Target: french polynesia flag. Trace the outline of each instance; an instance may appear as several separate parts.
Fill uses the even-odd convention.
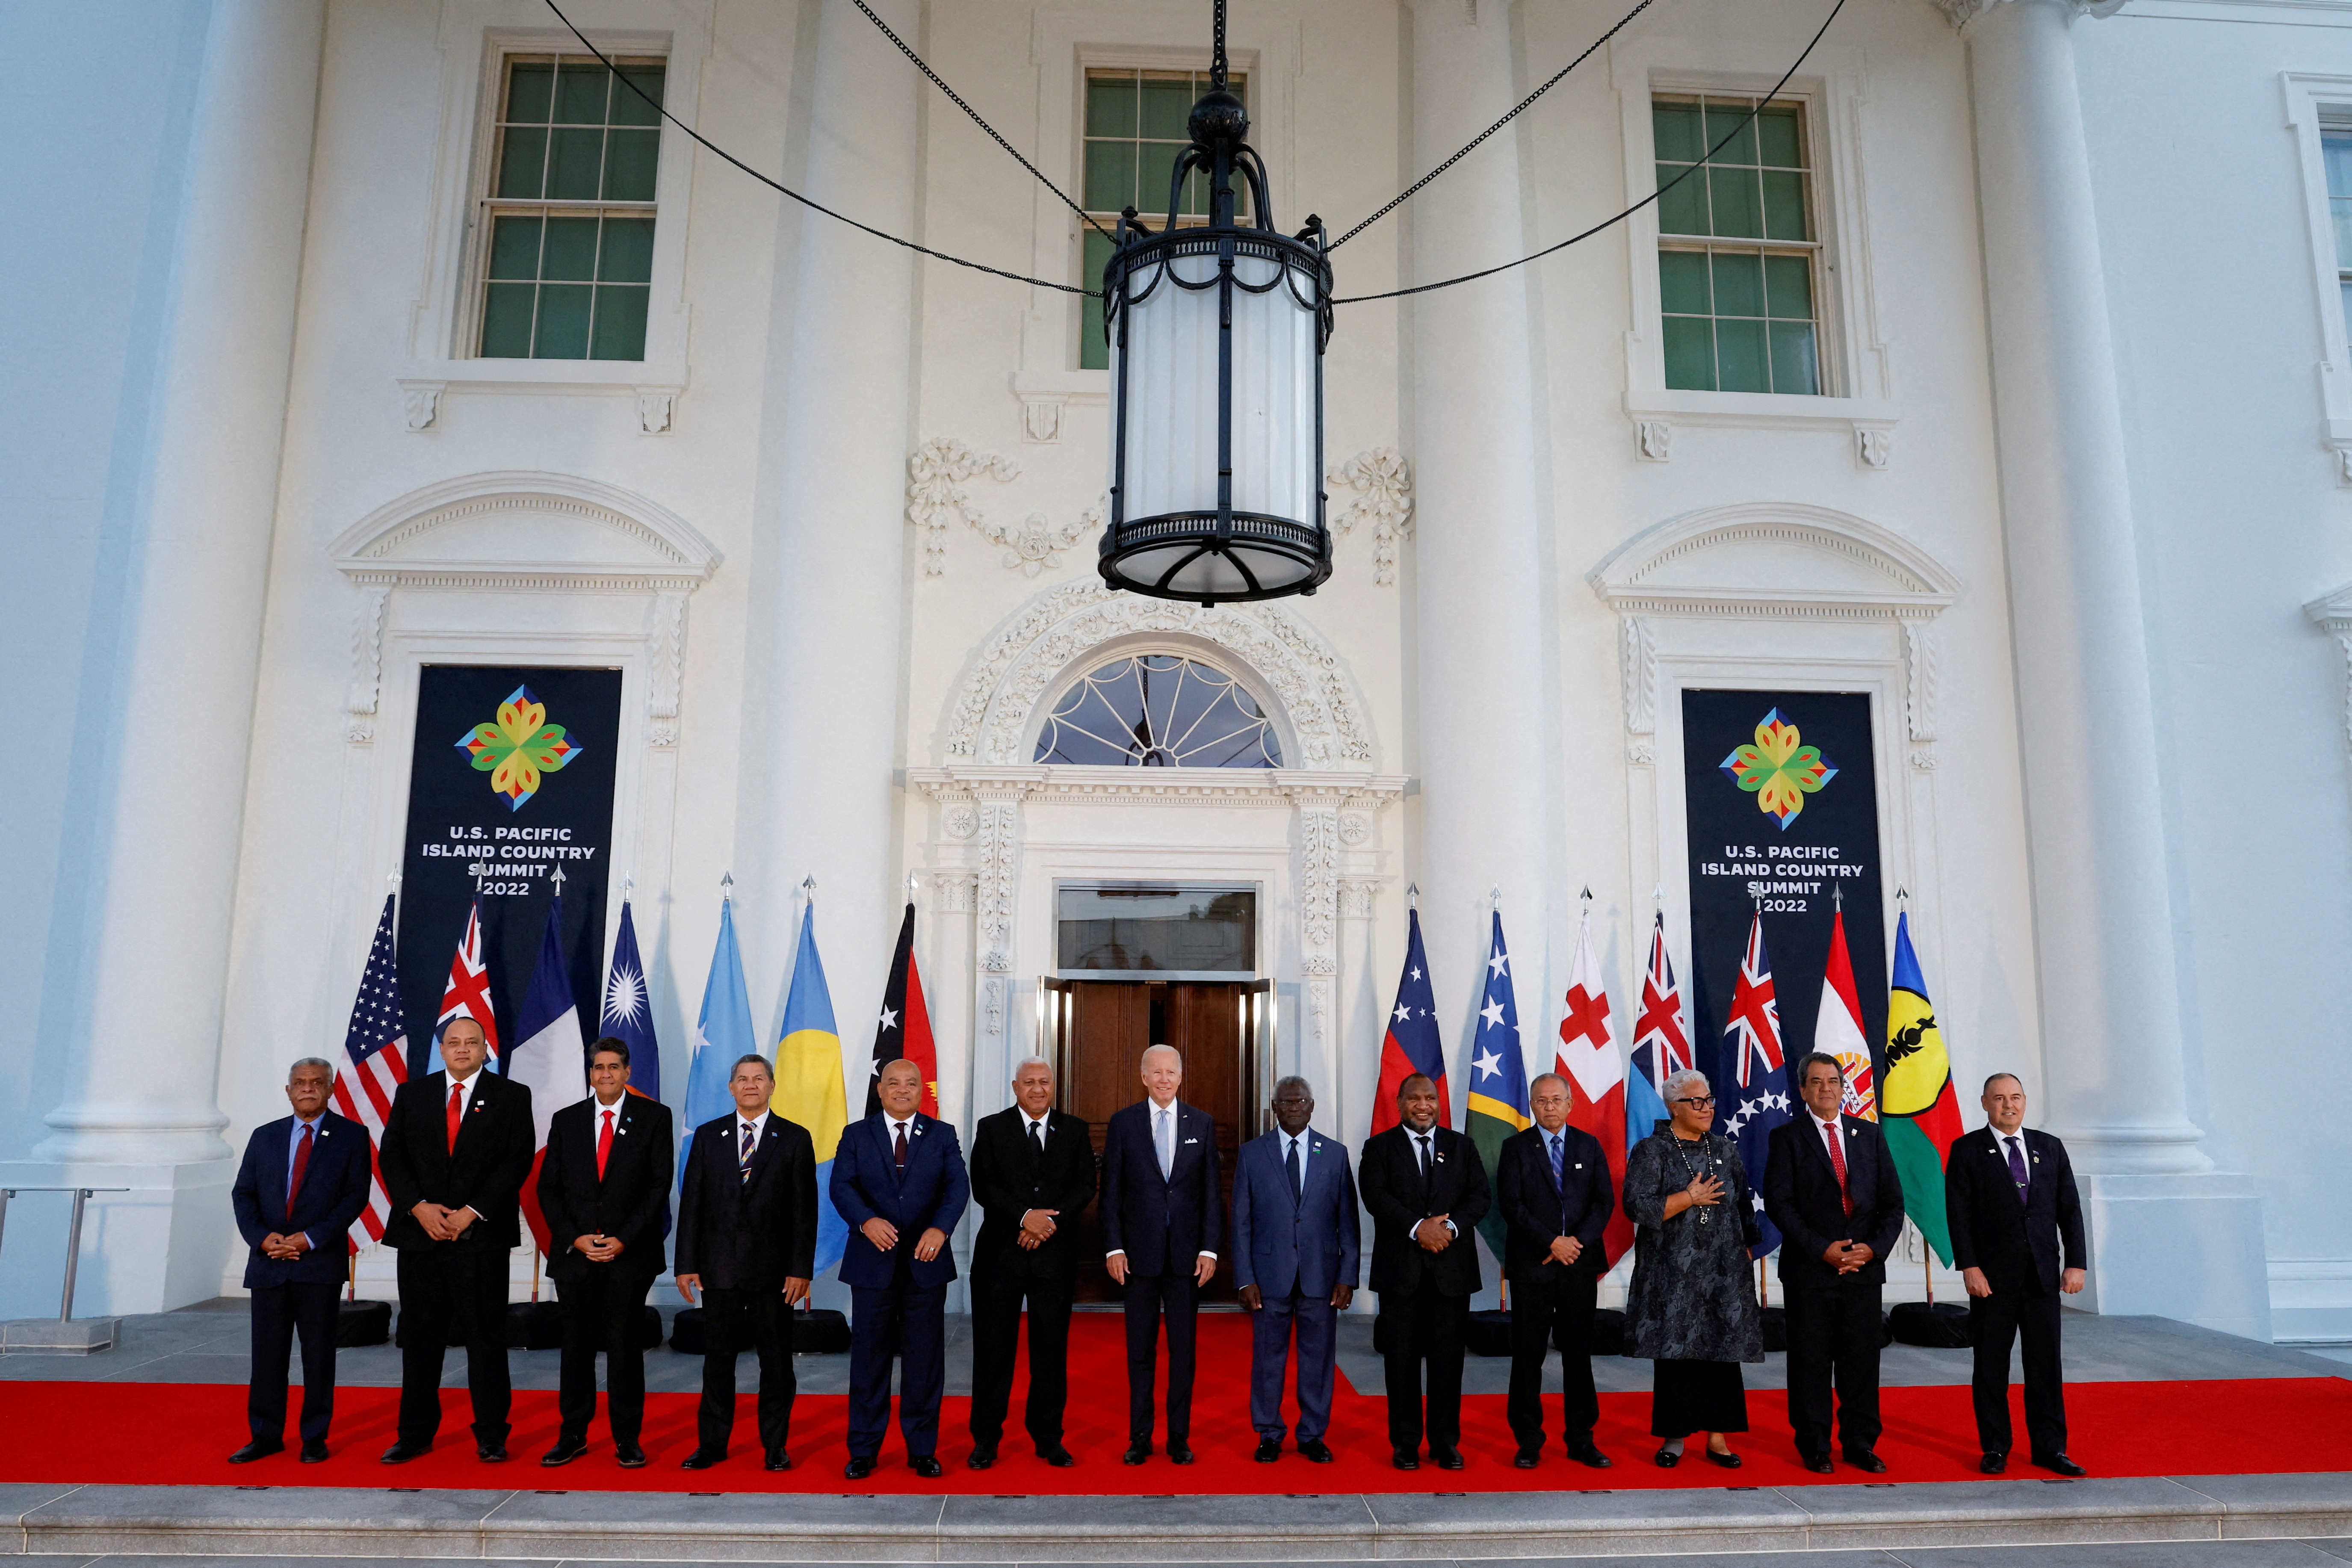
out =
[[[1379,1087],[1371,1114],[1370,1131],[1376,1135],[1399,1124],[1401,1119],[1397,1100],[1403,1081],[1415,1074],[1427,1076],[1434,1081],[1440,1100],[1439,1124],[1451,1127],[1453,1120],[1443,1048],[1417,910],[1409,910],[1408,951],[1383,1043]]]
[[[1614,1191],[1622,1197],[1625,1180],[1626,1134],[1624,1067],[1611,1036],[1609,1001],[1592,943],[1588,915],[1580,924],[1576,964],[1565,999],[1565,1013],[1559,1026],[1559,1068],[1572,1088],[1569,1123],[1591,1134],[1601,1144]],[[1634,1228],[1621,1202],[1614,1205],[1604,1235],[1605,1271],[1633,1244]]]

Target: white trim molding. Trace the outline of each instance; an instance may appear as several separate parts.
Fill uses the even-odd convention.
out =
[[[2304,203],[2319,335],[2314,363],[2319,384],[2321,409],[2318,435],[2339,486],[2352,487],[2352,329],[2347,328],[2321,141],[2322,120],[2330,110],[2352,117],[2352,76],[2284,72],[2280,77],[2287,128],[2293,136]]]
[[[2333,592],[2304,605],[2307,618],[2333,637],[2336,646],[2336,663],[2342,684],[2341,738],[2345,750],[2347,768],[2352,768],[2352,584],[2347,584]]]
[[[1331,468],[1326,482],[1335,487],[1343,485],[1358,492],[1355,498],[1330,521],[1333,533],[1347,534],[1359,521],[1370,522],[1374,549],[1375,584],[1385,586],[1396,584],[1398,542],[1412,535],[1413,525],[1412,472],[1409,462],[1393,445],[1369,449]]]

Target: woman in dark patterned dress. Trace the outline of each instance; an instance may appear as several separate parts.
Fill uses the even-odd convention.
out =
[[[1765,1359],[1750,1249],[1759,1239],[1754,1204],[1735,1145],[1709,1131],[1715,1103],[1706,1077],[1686,1068],[1669,1077],[1664,1090],[1670,1116],[1628,1154],[1622,1206],[1637,1226],[1636,1265],[1626,1305],[1626,1355],[1654,1360],[1654,1434],[1664,1440],[1654,1458],[1661,1468],[1678,1464],[1686,1436],[1705,1432],[1706,1459],[1727,1468],[1740,1466],[1724,1435],[1748,1429],[1740,1363]]]

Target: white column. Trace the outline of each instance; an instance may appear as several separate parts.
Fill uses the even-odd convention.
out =
[[[2027,801],[2042,1036],[2042,1073],[2032,1121],[2065,1137],[2091,1202],[2096,1301],[2103,1311],[2159,1311],[2267,1338],[2267,1300],[2258,1201],[2240,1178],[2215,1177],[2188,1114],[2157,740],[2133,503],[2090,164],[2076,73],[2072,0],[2001,0],[1968,21],[2003,503]]]
[[[1413,566],[1418,656],[1416,770],[1421,779],[1420,909],[1449,1051],[1475,1006],[1487,942],[1490,889],[1505,893],[1523,1021],[1542,1018],[1550,828],[1557,808],[1546,742],[1553,685],[1544,657],[1540,489],[1528,296],[1531,275],[1524,269],[1411,300],[1413,446],[1418,474]],[[1413,0],[1413,164],[1427,170],[1475,136],[1514,95],[1508,4],[1496,0]],[[1412,282],[1427,283],[1509,258],[1524,252],[1517,145],[1508,132],[1495,137],[1413,199]],[[1454,1084],[1457,1116],[1469,1086]]]
[[[109,710],[108,800],[85,868],[96,887],[84,931],[77,1026],[53,1047],[74,1063],[68,1087],[31,1160],[0,1169],[9,1183],[74,1182],[136,1190],[100,1201],[87,1231],[77,1311],[157,1310],[217,1293],[229,1247],[225,1212],[230,1158],[215,1090],[255,691],[293,336],[322,38],[321,0],[216,0],[208,21],[187,140],[141,483],[131,536]],[[11,1275],[41,1287],[53,1311],[57,1250],[11,1224]],[[10,1289],[0,1314],[26,1305]],[[10,1218],[35,1221],[31,1199]]]

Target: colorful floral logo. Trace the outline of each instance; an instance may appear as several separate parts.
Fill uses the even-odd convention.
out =
[[[559,771],[583,750],[561,726],[546,722],[546,708],[524,687],[519,687],[499,707],[496,721],[479,724],[456,744],[470,756],[473,769],[491,773],[491,788],[509,798],[510,809],[517,810],[540,789],[543,774]]]
[[[1798,729],[1783,721],[1776,709],[1768,713],[1756,728],[1754,744],[1738,746],[1718,765],[1741,790],[1757,795],[1759,809],[1776,820],[1784,832],[1804,808],[1804,796],[1821,791],[1838,771],[1814,746],[1802,745]]]

